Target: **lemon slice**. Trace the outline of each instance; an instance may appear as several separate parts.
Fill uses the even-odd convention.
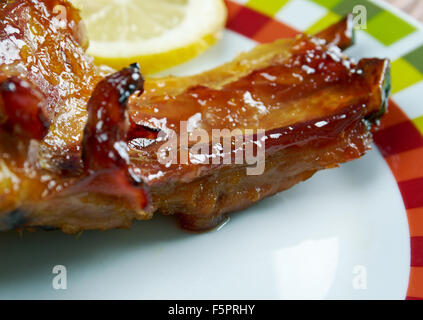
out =
[[[88,49],[88,54],[93,55],[97,64],[105,64],[117,69],[124,67],[135,62],[139,62],[144,73],[149,74],[160,71],[184,62],[200,54],[217,41],[225,25],[227,14],[223,0],[72,0],[73,4],[81,10],[81,14],[87,28],[90,45]]]

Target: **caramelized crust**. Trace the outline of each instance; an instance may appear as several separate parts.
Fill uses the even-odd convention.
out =
[[[142,186],[142,181],[137,178],[129,168],[130,163],[129,159],[127,141],[129,129],[136,130],[133,126],[129,126],[128,121],[127,102],[130,95],[137,91],[142,92],[144,82],[137,64],[107,77],[97,85],[88,103],[87,109],[88,117],[83,134],[82,149],[82,158],[83,168],[88,178],[74,186],[77,192],[87,192],[104,194],[124,198],[136,210],[144,209],[147,205],[147,195]],[[103,188],[113,184],[113,188],[103,190]]]
[[[25,139],[33,139],[40,140],[44,138],[48,131],[49,125],[45,111],[46,98],[38,88],[35,88],[29,83],[16,77],[11,77],[0,83],[0,123],[4,130],[10,133]]]
[[[352,44],[353,33],[350,16],[314,37],[302,36],[261,46],[216,69],[190,77],[143,80],[136,65],[118,72],[94,65],[91,58],[84,54],[87,44],[79,14],[66,0],[26,0],[0,4],[0,230],[32,228],[58,228],[69,233],[90,229],[106,229],[130,226],[133,220],[149,219],[156,213],[177,215],[185,229],[202,230],[216,226],[227,213],[243,209],[266,197],[287,189],[312,176],[315,172],[361,157],[370,149],[372,128],[384,112],[390,89],[388,60],[364,59],[356,63],[344,56],[340,50]],[[212,136],[215,129],[235,130],[245,143],[241,152],[250,141],[265,145],[265,168],[261,175],[248,175],[246,171],[252,164],[223,163],[226,157],[232,160],[236,157],[236,150],[216,154],[212,143],[205,143],[206,158],[218,157],[219,162],[162,163],[157,156],[169,141],[173,132],[181,139],[181,121],[187,121],[191,131],[200,129]],[[176,146],[174,150],[181,160],[183,148]],[[196,159],[196,154],[189,149],[187,159]],[[254,133],[261,129],[265,131],[262,140]],[[189,148],[197,143],[188,138]],[[57,15],[66,10],[66,18]]]

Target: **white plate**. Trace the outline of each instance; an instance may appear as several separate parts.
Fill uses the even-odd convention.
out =
[[[363,158],[338,168],[318,173],[311,179],[283,193],[264,201],[244,212],[233,214],[229,222],[218,230],[202,234],[183,232],[172,218],[157,216],[152,221],[135,223],[132,229],[101,232],[86,232],[78,238],[57,232],[26,233],[21,237],[15,233],[0,233],[0,299],[203,299],[291,299],[295,298],[316,299],[405,299],[410,269],[410,237],[404,205],[396,182],[383,158],[375,148]],[[256,43],[238,34],[227,30],[222,41],[203,56],[167,72],[180,75],[194,73],[213,67],[231,59],[242,50],[250,50]],[[51,272],[57,264],[67,268],[67,290],[54,290],[52,283],[55,275]],[[358,58],[368,53],[365,36],[360,35],[358,44],[349,52]]]
[[[376,298],[403,299],[406,294],[409,271],[409,235],[405,211],[396,183],[379,153],[374,150],[364,158],[336,169],[320,172],[310,180],[272,198],[263,201],[249,210],[232,215],[230,221],[219,230],[197,235],[182,231],[171,218],[157,216],[153,221],[136,223],[130,231],[85,232],[79,239],[56,232],[26,234],[21,238],[15,233],[0,234],[0,299],[86,299],[273,299],[308,298],[312,299],[335,298]],[[55,265],[64,265],[67,269],[67,290],[54,290],[52,284],[53,276],[52,270]],[[357,290],[357,275],[361,281],[364,272],[366,288]]]

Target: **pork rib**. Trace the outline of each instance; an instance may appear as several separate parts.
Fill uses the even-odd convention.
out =
[[[330,168],[362,156],[370,149],[373,129],[384,112],[390,91],[389,60],[363,59],[357,63],[344,56],[341,50],[352,44],[353,32],[351,16],[312,37],[305,35],[259,46],[250,52],[242,54],[232,62],[195,76],[143,80],[138,66],[134,65],[117,72],[94,64],[84,51],[88,44],[78,12],[65,0],[22,0],[0,3],[0,230],[40,228],[61,230],[70,233],[93,229],[128,228],[134,220],[150,219],[154,213],[177,215],[185,229],[204,230],[217,225],[228,213],[246,208],[264,198],[289,188],[309,178],[318,170]],[[260,175],[246,174],[251,163],[224,163],[224,158],[232,160],[237,150],[215,154],[212,142],[202,146],[209,151],[205,158],[220,158],[220,162],[207,161],[167,163],[160,161],[159,153],[172,137],[181,140],[182,125],[187,122],[191,133],[198,128],[212,137],[214,131],[227,129],[238,133],[245,145],[252,141],[265,147],[265,167]],[[197,159],[197,154],[188,148],[187,159]],[[178,145],[173,149],[180,159],[184,150]],[[264,135],[259,142],[257,134],[249,134],[263,129]],[[197,145],[189,139],[187,148]],[[56,14],[66,11],[66,19]]]

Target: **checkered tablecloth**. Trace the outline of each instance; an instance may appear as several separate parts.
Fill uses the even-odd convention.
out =
[[[293,37],[300,32],[315,34],[338,21],[348,13],[353,11],[355,5],[364,5],[367,10],[367,23],[365,28],[357,33],[357,44],[348,50],[348,55],[358,58],[371,56],[382,58],[387,57],[391,58],[392,88],[392,96],[387,113],[382,120],[380,128],[374,135],[376,145],[388,164],[395,178],[404,201],[410,228],[410,278],[407,299],[423,299],[423,194],[423,167],[420,162],[423,157],[423,112],[421,94],[423,90],[423,28],[409,19],[404,18],[385,8],[381,1],[367,0],[226,0],[229,12],[227,29],[258,43],[272,42],[280,38]],[[399,5],[415,16],[423,5],[423,0],[387,0]]]
[[[406,12],[410,15],[414,17],[423,22],[423,0],[384,0]]]

